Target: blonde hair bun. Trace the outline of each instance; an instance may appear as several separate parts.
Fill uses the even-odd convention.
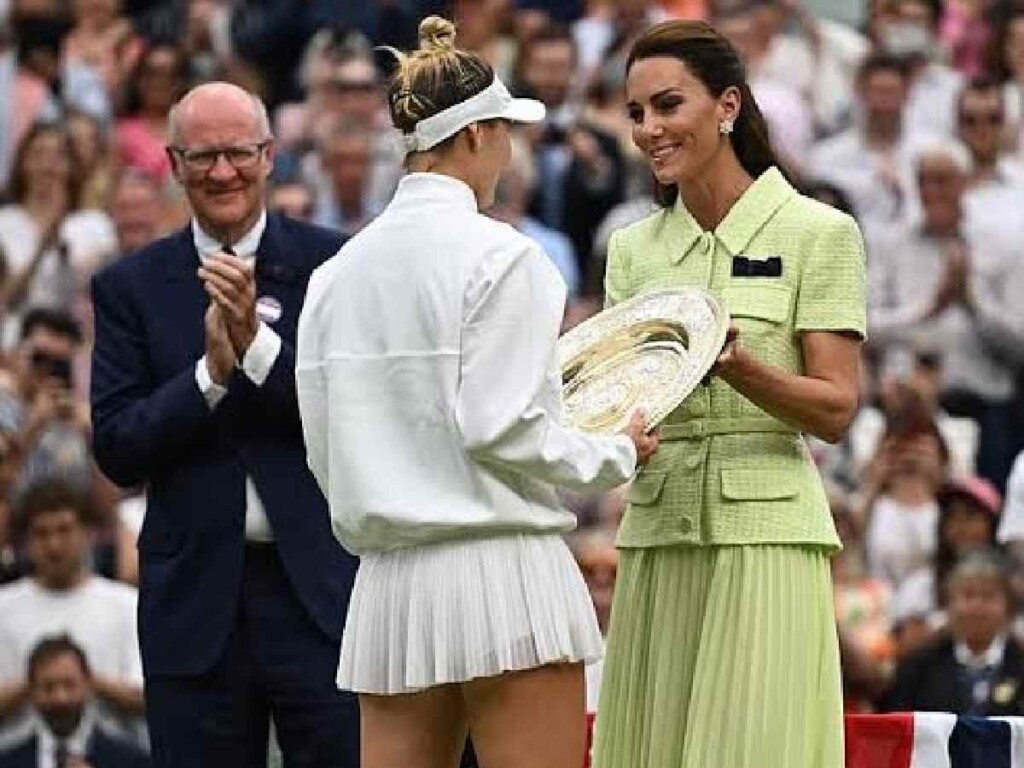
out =
[[[451,21],[435,15],[424,18],[419,25],[418,31],[421,51],[450,51],[455,49],[456,27]]]

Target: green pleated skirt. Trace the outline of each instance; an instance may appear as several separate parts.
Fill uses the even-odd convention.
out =
[[[790,545],[671,547],[621,551],[595,735],[594,768],[843,768],[842,702],[840,668],[828,553],[823,549]]]

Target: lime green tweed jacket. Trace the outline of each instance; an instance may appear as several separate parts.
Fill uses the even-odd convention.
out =
[[[705,286],[722,300],[740,332],[740,343],[761,361],[795,374],[803,371],[800,332],[814,330],[865,333],[865,263],[862,237],[853,218],[797,193],[774,167],[762,174],[733,206],[715,231],[706,233],[681,204],[654,214],[611,236],[606,278],[608,305],[654,289],[684,285]],[[709,545],[791,543],[839,547],[820,478],[799,430],[768,415],[718,377],[711,377],[662,423],[662,447],[629,487],[627,510],[617,538],[620,548],[651,547],[679,544]]]

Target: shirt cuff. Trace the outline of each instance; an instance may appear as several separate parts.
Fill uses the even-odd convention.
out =
[[[205,354],[197,363],[195,376],[198,387],[208,406],[212,411],[228,392],[227,388],[213,381],[208,368]]]
[[[279,354],[282,342],[279,336],[265,324],[261,321],[256,335],[243,357],[241,367],[246,376],[257,386],[262,386],[266,380]]]

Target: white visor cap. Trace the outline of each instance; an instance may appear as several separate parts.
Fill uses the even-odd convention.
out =
[[[425,151],[439,144],[472,123],[485,120],[500,119],[523,123],[535,123],[541,121],[547,112],[542,102],[531,99],[514,98],[496,75],[493,81],[487,88],[464,101],[454,105],[416,123],[413,132],[403,135],[407,152]]]

